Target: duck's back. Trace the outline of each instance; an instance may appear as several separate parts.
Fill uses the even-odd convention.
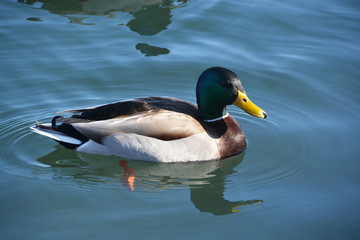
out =
[[[129,100],[113,103],[98,106],[84,109],[80,109],[64,111],[62,112],[67,112],[80,113],[73,116],[72,117],[83,119],[92,120],[104,120],[113,118],[118,117],[131,115],[136,114],[142,112],[147,112],[153,110],[160,109],[189,115],[195,119],[199,121],[200,120],[196,106],[190,103],[176,98],[166,97],[145,97],[141,98],[137,98]]]

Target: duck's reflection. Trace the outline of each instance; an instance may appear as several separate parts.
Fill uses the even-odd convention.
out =
[[[167,164],[133,161],[128,161],[113,157],[107,157],[78,153],[60,148],[49,154],[39,158],[38,161],[44,164],[54,167],[54,177],[64,178],[69,176],[76,180],[84,180],[90,184],[99,183],[106,183],[115,179],[121,182],[129,191],[146,190],[150,191],[163,189],[186,188],[190,189],[190,199],[196,208],[202,212],[208,212],[216,215],[220,215],[232,213],[239,211],[240,206],[263,202],[260,200],[251,200],[229,201],[224,198],[225,185],[227,176],[235,172],[234,168],[241,163],[244,157],[244,153],[232,158],[220,161],[215,161],[188,163],[181,163]]]
[[[116,12],[126,12],[132,15],[132,18],[125,24],[120,22],[118,25],[122,26],[126,26],[131,30],[141,35],[149,36],[157,34],[166,29],[171,22],[172,13],[171,13],[172,9],[185,5],[189,0],[65,0],[18,0],[18,2],[30,5],[40,5],[40,8],[48,11],[51,13],[68,18],[70,23],[75,23],[83,25],[94,25],[97,23],[91,22],[83,22],[91,16],[105,16],[114,19],[116,18]],[[160,54],[167,54],[171,51],[165,48],[161,48],[148,45],[151,47],[162,51],[146,51],[147,49],[135,47],[147,56],[156,56]],[[42,21],[41,18],[28,17],[27,20],[32,21]]]

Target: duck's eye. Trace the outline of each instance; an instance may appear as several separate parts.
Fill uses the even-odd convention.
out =
[[[220,82],[220,85],[223,87],[227,87],[227,83],[225,82]]]
[[[220,82],[220,86],[222,86],[222,87],[230,89],[232,86],[230,83],[226,82]]]
[[[241,99],[244,100],[242,101],[246,103],[247,101],[247,99],[246,98]]]

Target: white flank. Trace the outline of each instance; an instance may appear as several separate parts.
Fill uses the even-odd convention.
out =
[[[200,134],[196,134],[185,138],[168,141],[161,140],[136,134],[118,134],[104,138],[103,145],[107,147],[111,155],[114,155],[128,158],[148,161],[163,162],[181,162],[219,159],[219,154],[217,148],[216,141],[208,136],[206,132]]]
[[[165,141],[149,137],[131,133],[127,134],[118,134],[109,136],[104,138],[102,144],[99,144],[91,140],[82,145],[77,148],[78,151],[94,154],[111,155],[132,159],[139,160],[157,162],[178,162],[199,161],[219,159],[219,154],[217,148],[216,141],[212,139],[205,133],[193,135],[186,138],[168,141]]]
[[[113,155],[109,150],[107,147],[93,141],[94,140],[90,140],[85,143],[79,146],[76,150],[82,152],[93,154],[104,155],[106,156]]]

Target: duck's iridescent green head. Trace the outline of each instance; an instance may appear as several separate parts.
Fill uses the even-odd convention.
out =
[[[226,106],[233,104],[239,107],[249,114],[261,118],[266,118],[267,116],[266,112],[265,112],[250,101],[245,92],[237,75],[231,71],[227,69],[219,67],[213,67],[204,71],[200,76],[197,83],[196,91],[197,101],[200,117],[208,121],[220,118],[227,115]]]

